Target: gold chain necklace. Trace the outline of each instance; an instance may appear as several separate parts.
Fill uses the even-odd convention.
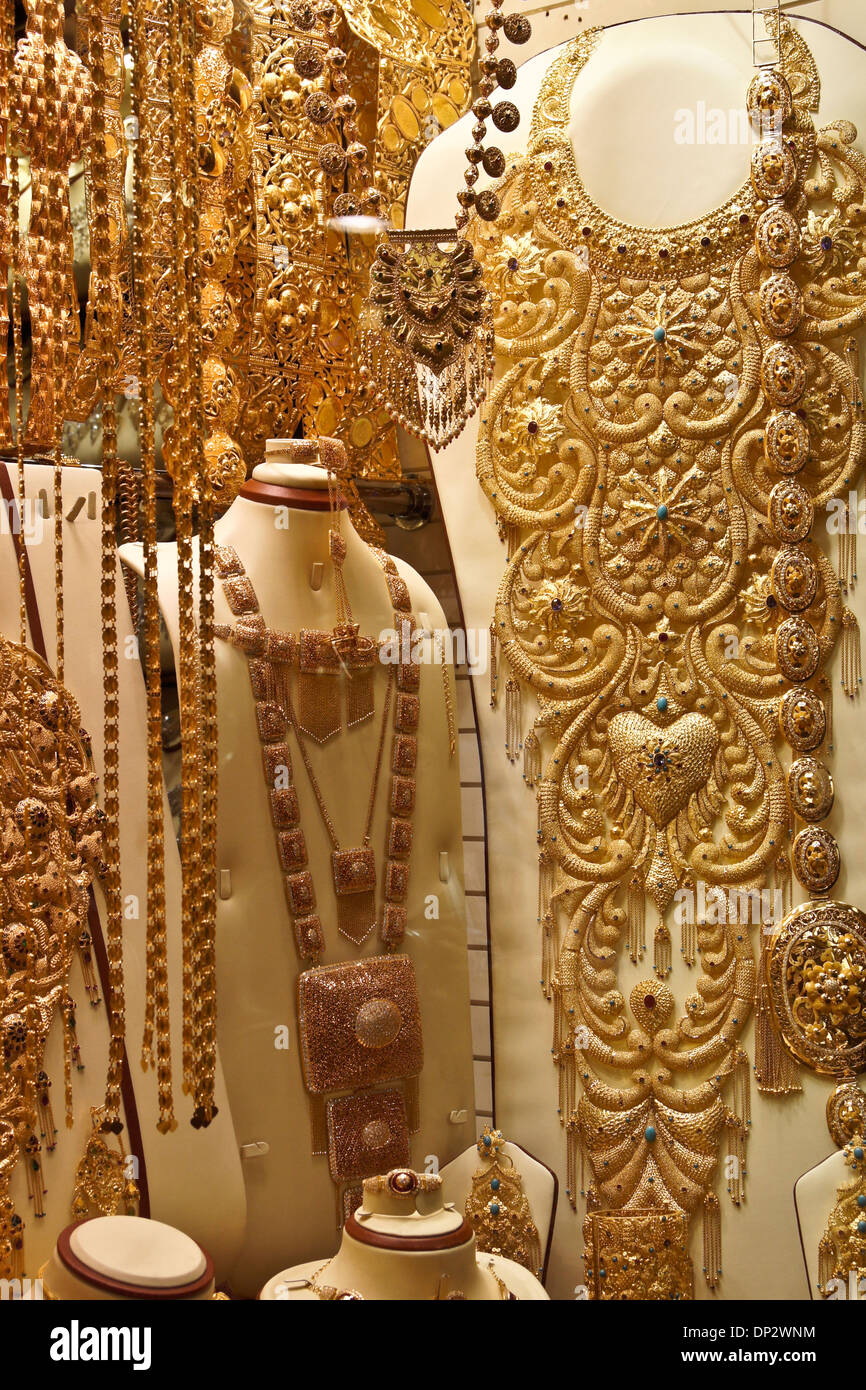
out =
[[[296,921],[296,937],[301,955],[316,960],[324,944],[320,919],[315,915],[316,897],[307,862],[306,840],[300,827],[296,794],[290,785],[291,761],[283,739],[286,721],[290,724],[332,849],[332,870],[339,932],[359,946],[373,929],[375,913],[376,862],[370,840],[389,717],[393,703],[392,780],[384,913],[381,927],[383,940],[391,946],[401,939],[406,925],[403,904],[408,888],[408,866],[402,862],[411,850],[417,752],[416,734],[420,713],[418,694],[401,687],[415,680],[402,666],[387,672],[382,718],[361,847],[343,850],[307,750],[290,692],[291,667],[302,658],[295,638],[265,628],[257,598],[235,550],[219,545],[216,555],[217,571],[230,607],[240,620],[235,630],[218,624],[215,634],[246,649],[272,808],[283,868],[289,871],[286,881],[287,899]]]
[[[568,1194],[574,1205],[585,1157],[590,1163],[586,1255],[595,1296],[612,1296],[598,1269],[628,1230],[632,1293],[652,1278],[661,1218],[671,1221],[670,1267],[654,1266],[675,1296],[688,1296],[687,1217],[703,1209],[705,1279],[714,1288],[720,1273],[719,1207],[712,1183],[724,1137],[732,1165],[729,1196],[741,1203],[749,1112],[747,1059],[737,1039],[758,1002],[756,1071],[763,1090],[786,1091],[799,1085],[779,1042],[778,1011],[756,970],[748,927],[779,919],[793,869],[809,893],[825,894],[838,874],[838,847],[819,821],[833,802],[825,766],[812,757],[784,772],[774,746],[775,723],[802,754],[818,749],[831,722],[826,662],[841,639],[846,695],[856,696],[856,621],[843,610],[838,579],[808,536],[815,508],[854,484],[862,464],[864,429],[853,332],[866,320],[866,285],[858,264],[864,244],[856,208],[866,172],[848,121],[814,131],[819,82],[810,52],[791,26],[781,23],[781,65],[754,78],[746,102],[757,135],[748,182],[720,211],[664,232],[630,226],[603,214],[583,190],[567,131],[572,85],[599,41],[591,30],[568,46],[544,76],[528,151],[498,187],[504,210],[494,229],[475,224],[472,233],[495,298],[499,375],[482,416],[477,459],[478,478],[497,512],[509,555],[491,632],[510,668],[506,689],[509,757],[521,752],[539,807],[539,901],[544,987],[555,1008],[554,1050],[569,1151]],[[618,986],[618,954],[644,955],[646,897],[657,907],[652,977],[625,991]],[[669,985],[672,931],[679,919],[685,964],[703,968],[681,1013]],[[538,718],[524,740],[520,698],[524,686],[537,698]],[[851,923],[825,903],[837,945]],[[832,415],[841,425],[833,443],[822,423]]]

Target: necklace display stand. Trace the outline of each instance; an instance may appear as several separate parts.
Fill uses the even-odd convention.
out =
[[[405,1175],[399,1172],[365,1182],[363,1203],[347,1222],[337,1254],[323,1265],[321,1260],[283,1270],[268,1281],[259,1297],[266,1301],[316,1300],[328,1296],[323,1290],[338,1290],[338,1296],[360,1295],[364,1300],[397,1301],[425,1301],[458,1298],[468,1301],[501,1301],[513,1295],[522,1300],[544,1301],[548,1296],[536,1278],[516,1262],[476,1251],[475,1239],[456,1205],[444,1199],[442,1187],[397,1197],[385,1188],[386,1181],[414,1177],[424,1183],[425,1175]],[[380,1184],[386,1190],[372,1191],[372,1184]]]
[[[225,642],[217,642],[219,752],[218,915],[217,919],[218,1035],[246,1186],[247,1218],[245,1244],[230,1279],[231,1292],[251,1297],[275,1267],[333,1244],[336,1198],[325,1158],[311,1155],[310,1109],[298,1047],[296,989],[299,967],[266,793],[246,656]],[[426,1063],[420,1075],[420,1130],[411,1143],[419,1162],[433,1154],[442,1165],[464,1148],[475,1131],[458,760],[450,755],[440,667],[422,665],[422,721],[418,733],[417,789],[405,949],[415,965]],[[313,465],[292,463],[292,442],[269,441],[267,461],[216,525],[216,544],[234,548],[246,569],[269,627],[296,633],[302,628],[333,628],[335,601],[328,546],[329,517],[326,473]],[[350,832],[363,826],[380,722],[377,718],[311,751],[324,799]],[[324,964],[376,954],[381,946],[374,932],[359,951],[339,935],[325,894],[331,877],[330,849],[313,795],[297,757],[296,786],[313,879],[323,887]],[[393,626],[393,612],[378,561],[344,515],[345,580],[360,633],[378,636]],[[160,608],[175,651],[178,639],[176,547],[159,546]],[[446,621],[432,591],[411,568],[397,560],[414,611],[442,630]],[[387,806],[384,794],[378,801],[370,842],[377,847],[384,842]],[[127,545],[121,551],[124,561],[141,574],[142,548]],[[217,584],[216,622],[233,619]],[[375,704],[380,710],[384,685],[376,679]]]

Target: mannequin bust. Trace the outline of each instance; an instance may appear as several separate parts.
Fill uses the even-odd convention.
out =
[[[524,1194],[537,1230],[541,1255],[541,1278],[544,1279],[551,1243],[558,1196],[558,1183],[554,1173],[517,1144],[507,1141],[501,1147],[501,1154],[506,1163],[510,1162],[521,1181]],[[473,1186],[473,1177],[481,1167],[477,1145],[473,1145],[444,1167],[441,1174],[444,1198],[452,1203],[458,1211],[464,1211]]]
[[[836,1203],[837,1189],[851,1180],[852,1174],[840,1149],[800,1177],[794,1186],[794,1199],[810,1298],[820,1301],[819,1284],[819,1243],[827,1227],[831,1212]],[[860,1298],[866,1297],[866,1287],[852,1296]],[[850,1286],[843,1296],[852,1297]]]
[[[45,1298],[81,1301],[163,1300],[168,1299],[211,1300],[214,1295],[214,1264],[201,1247],[182,1232],[161,1222],[126,1216],[111,1216],[82,1221],[62,1230],[53,1254],[41,1272]]]
[[[339,1250],[325,1266],[315,1262],[283,1271],[268,1281],[260,1295],[263,1300],[318,1299],[322,1298],[421,1301],[441,1300],[498,1301],[510,1298],[544,1300],[548,1297],[534,1276],[512,1261],[476,1252],[474,1235],[453,1203],[443,1201],[441,1177],[398,1168],[386,1175],[364,1180],[362,1204],[346,1222]]]
[[[247,1240],[230,1279],[231,1292],[252,1296],[275,1266],[331,1244],[335,1224],[335,1192],[325,1159],[311,1153],[309,1097],[302,1076],[296,1024],[296,983],[300,969],[275,842],[246,659],[242,651],[219,639],[216,644],[219,735],[219,791],[217,956],[219,1011],[218,1037],[247,1188]],[[420,1128],[412,1152],[445,1162],[466,1145],[474,1126],[458,765],[450,756],[440,668],[423,664],[407,932],[401,947],[412,959],[417,980],[426,1064],[420,1075]],[[285,631],[333,627],[336,601],[328,544],[330,524],[326,473],[309,461],[309,442],[270,441],[267,459],[215,527],[216,544],[233,547],[245,567],[268,626]],[[341,829],[363,826],[380,722],[375,718],[310,751],[325,801]],[[345,583],[361,634],[377,636],[393,627],[393,611],[380,564],[344,514]],[[295,780],[312,875],[323,901],[331,874],[329,843],[299,757]],[[161,610],[175,650],[178,642],[176,547],[163,544],[158,559]],[[337,933],[332,914],[323,911],[324,965],[379,953],[381,946],[374,932],[359,950]],[[426,614],[434,628],[444,628],[445,619],[433,593],[411,568],[397,561],[416,616]],[[388,800],[383,775],[372,826],[371,845],[384,843]],[[234,621],[218,581],[214,616],[219,624]],[[122,558],[141,574],[142,548],[128,546]],[[382,682],[374,681],[376,710],[381,709]]]
[[[603,210],[632,224],[661,228],[686,221],[721,205],[748,176],[749,146],[737,136],[744,99],[753,68],[751,10],[685,3],[664,8],[717,12],[649,15],[631,0],[608,0],[583,12],[581,30],[600,20],[608,27],[573,90],[569,132],[587,192]],[[486,673],[477,672],[479,729],[487,792],[498,1124],[530,1145],[565,1180],[565,1139],[557,1118],[556,1070],[550,1063],[551,1011],[536,985],[536,941],[527,938],[526,923],[537,920],[537,885],[534,856],[537,804],[524,788],[519,769],[503,758],[504,711],[488,709]],[[806,1074],[800,1096],[754,1098],[748,1157],[748,1206],[738,1213],[723,1198],[724,1298],[802,1298],[797,1230],[790,1204],[777,1196],[827,1150],[823,1117],[827,1085]],[[489,623],[505,561],[493,510],[482,498],[474,472],[479,420],[475,416],[458,439],[432,459],[467,625],[483,631]],[[866,14],[858,0],[782,5],[811,48],[823,85],[816,125],[846,117],[866,135],[866,98],[863,84]],[[832,826],[843,852],[844,877],[836,892],[854,903],[866,898],[866,871],[858,854],[858,829],[866,812],[866,754],[856,702],[836,699],[835,746],[846,750]],[[407,206],[407,227],[437,226],[445,193],[461,186],[472,117],[462,119],[428,147],[415,168]],[[522,113],[518,130],[495,138],[508,157],[524,151],[543,76],[561,51],[556,47],[525,62],[508,97]],[[566,1210],[555,1235],[548,1285],[554,1297],[569,1296],[581,1277],[579,1219]],[[689,973],[677,957],[669,983],[679,999],[689,992]],[[648,967],[625,964],[617,984],[627,991]],[[726,116],[724,139],[711,138],[709,116],[716,111]],[[845,600],[863,623],[866,616],[863,594],[855,589]],[[816,541],[833,560],[835,539],[816,525]],[[824,1217],[836,1198],[832,1173],[825,1181]],[[753,1056],[752,1022],[741,1040]],[[696,1297],[709,1296],[698,1279]]]

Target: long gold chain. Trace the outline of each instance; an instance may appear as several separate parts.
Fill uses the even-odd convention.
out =
[[[133,252],[138,360],[139,443],[143,489],[144,606],[143,618],[144,663],[147,703],[147,918],[145,1011],[142,1057],[143,1066],[153,1065],[155,1038],[159,1115],[158,1128],[165,1133],[176,1127],[173,1099],[166,944],[165,866],[163,803],[161,674],[157,555],[156,499],[156,460],[154,434],[154,280],[152,250],[154,242],[154,212],[150,183],[151,153],[153,145],[152,110],[147,99],[148,57],[146,0],[131,0],[130,16],[134,61],[132,80],[132,108],[137,127],[133,164],[136,213],[133,234]]]
[[[91,0],[89,11],[89,62],[94,81],[89,191],[92,207],[90,244],[92,321],[101,369],[102,419],[101,611],[103,642],[104,746],[103,756],[104,840],[106,867],[102,882],[106,905],[106,947],[109,969],[110,1034],[108,1076],[103,1129],[120,1133],[120,1081],[124,1050],[125,1026],[119,808],[119,701],[116,578],[116,542],[118,470],[114,380],[115,349],[110,308],[110,282],[112,263],[109,240],[108,178],[110,161],[106,105],[106,60],[111,47],[118,62],[120,39],[118,24],[104,19],[100,0]]]

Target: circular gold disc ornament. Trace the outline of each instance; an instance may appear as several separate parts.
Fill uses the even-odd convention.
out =
[[[798,833],[794,840],[792,854],[794,871],[800,884],[808,891],[814,893],[828,892],[836,883],[840,870],[840,854],[837,842],[832,834],[822,827],[811,826]]]
[[[792,115],[793,103],[790,89],[784,78],[779,74],[770,70],[757,72],[748,88],[746,104],[747,110],[752,121],[763,134],[772,131],[777,137],[781,132],[781,126]]]
[[[803,303],[801,291],[789,274],[780,273],[769,277],[762,284],[759,297],[762,320],[767,331],[782,337],[786,337],[793,333],[799,325],[803,314]]]
[[[826,713],[823,702],[815,692],[807,688],[801,687],[789,690],[782,699],[779,709],[779,720],[782,733],[791,747],[799,752],[808,752],[818,748],[823,741],[826,730]]]
[[[779,604],[789,612],[799,613],[811,606],[815,599],[818,582],[818,573],[816,565],[809,555],[801,549],[785,548],[778,552],[772,564],[771,577],[773,592]]]
[[[854,1139],[862,1137],[866,1131],[866,1095],[853,1080],[845,1080],[838,1085],[828,1099],[826,1107],[826,1117],[829,1132],[835,1144],[841,1149]]]
[[[791,188],[796,177],[796,164],[792,153],[788,145],[778,138],[771,138],[759,145],[753,154],[751,172],[752,183],[756,193],[762,198],[772,199],[784,197]]]
[[[761,365],[761,378],[764,391],[771,404],[782,406],[791,406],[797,403],[803,395],[806,383],[806,373],[805,364],[801,355],[790,343],[781,342],[771,344],[764,352]]]
[[[768,520],[778,540],[783,543],[794,543],[802,541],[811,529],[814,513],[812,501],[809,492],[794,479],[787,479],[776,484],[770,492],[768,510]]]
[[[761,263],[771,268],[780,269],[791,265],[798,256],[800,248],[800,233],[797,221],[787,209],[779,207],[771,207],[761,214],[755,226],[755,240],[756,250]]]
[[[812,757],[806,756],[793,761],[787,773],[788,794],[791,806],[797,816],[808,822],[822,821],[829,813],[834,803],[834,789],[832,777],[824,765]]]
[[[776,661],[780,671],[786,680],[796,683],[808,680],[816,673],[820,660],[820,648],[817,636],[810,623],[802,617],[793,616],[784,620],[777,629],[775,640]]]
[[[765,456],[769,465],[782,474],[793,474],[801,470],[809,458],[809,436],[807,424],[792,410],[782,410],[772,415],[766,425],[764,444]]]
[[[797,1059],[818,1073],[849,1077],[866,1068],[866,1018],[861,1004],[866,990],[866,916],[855,907],[830,900],[798,905],[778,926],[766,954],[766,969],[773,1017],[785,1046]],[[848,1091],[839,1101],[840,1123],[845,1112],[842,1100],[855,1101]]]

